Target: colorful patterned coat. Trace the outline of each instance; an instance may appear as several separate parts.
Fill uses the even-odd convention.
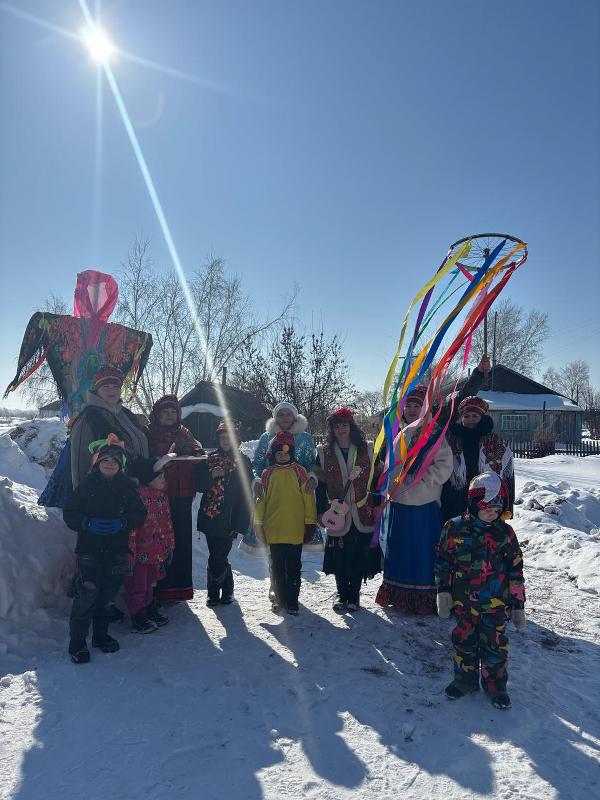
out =
[[[159,569],[159,576],[163,577],[165,573],[164,565],[170,561],[173,553],[175,541],[168,496],[165,492],[157,490],[149,486],[140,486],[138,492],[140,497],[147,510],[147,514],[144,524],[140,527],[130,532],[129,539],[129,545],[132,556],[132,560],[140,564],[153,565]]]

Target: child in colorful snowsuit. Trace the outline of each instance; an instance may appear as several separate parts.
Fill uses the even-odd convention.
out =
[[[228,557],[238,533],[245,533],[248,528],[252,514],[251,486],[253,477],[251,463],[246,456],[238,452],[237,431],[222,420],[217,429],[218,448],[208,456],[207,460],[198,464],[197,489],[203,493],[197,520],[197,529],[205,534],[209,553],[207,569],[207,606],[214,607],[220,604],[227,605],[234,601],[234,582],[232,570]]]
[[[74,584],[75,591],[70,620],[69,654],[73,663],[87,663],[91,659],[86,640],[91,621],[93,625],[92,645],[107,653],[119,650],[119,643],[107,633],[112,614],[114,599],[129,568],[128,532],[142,525],[146,517],[146,509],[138,494],[136,483],[124,474],[125,452],[123,445],[113,433],[104,440],[92,442],[89,447],[93,457],[91,470],[85,479],[78,485],[63,512],[64,522],[78,534],[76,552],[78,559],[78,569]]]
[[[298,615],[298,602],[301,580],[301,559],[303,542],[310,539],[314,534],[317,518],[314,491],[305,492],[305,485],[309,479],[305,468],[295,462],[295,444],[293,434],[281,430],[270,442],[267,455],[271,466],[264,470],[261,477],[263,496],[258,499],[255,511],[254,521],[257,538],[268,543],[271,557],[271,577],[274,594],[271,605],[276,612],[283,604],[291,615]]]
[[[131,618],[133,632],[143,634],[150,633],[169,622],[168,617],[160,612],[155,601],[156,583],[166,575],[166,566],[172,557],[175,545],[175,536],[171,516],[166,476],[162,471],[157,474],[151,466],[143,473],[139,473],[140,486],[138,493],[147,511],[147,516],[142,526],[130,532],[129,542],[133,563],[132,574],[125,578],[125,599]]]
[[[500,518],[508,504],[508,493],[497,473],[484,473],[472,479],[468,492],[468,509],[463,515],[448,521],[444,527],[436,556],[437,609],[440,617],[448,618],[452,612],[457,620],[452,636],[455,678],[445,691],[448,698],[455,699],[479,689],[479,673],[481,665],[481,682],[493,705],[504,710],[512,705],[506,690],[507,678],[508,638],[504,629],[510,617],[518,631],[525,628],[523,563],[521,549],[513,529]]]

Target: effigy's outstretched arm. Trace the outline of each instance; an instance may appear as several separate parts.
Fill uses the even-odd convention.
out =
[[[4,397],[16,389],[42,365],[46,357],[50,344],[50,327],[52,323],[59,315],[37,311],[30,319],[25,332],[19,355],[16,375],[6,388]]]

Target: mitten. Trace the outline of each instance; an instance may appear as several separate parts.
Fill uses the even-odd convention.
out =
[[[437,611],[440,618],[447,619],[450,617],[453,605],[453,601],[451,593],[447,592],[439,592],[437,595]]]
[[[105,535],[117,533],[122,529],[121,522],[121,518],[104,518],[90,517],[88,524],[88,530],[98,535]]]
[[[316,530],[316,524],[305,524],[304,529],[304,535],[303,542],[306,544],[312,541],[314,535]]]
[[[513,623],[515,627],[518,631],[523,631],[526,626],[526,618],[524,609],[513,609],[511,613],[511,618]]]

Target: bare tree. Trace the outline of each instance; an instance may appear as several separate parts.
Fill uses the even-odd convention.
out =
[[[383,388],[375,390],[367,390],[356,392],[351,402],[352,408],[365,417],[370,417],[374,416],[383,410]]]
[[[140,381],[136,402],[146,413],[159,396],[169,393],[181,396],[201,380],[216,380],[240,350],[285,317],[293,304],[293,296],[272,319],[259,319],[254,315],[250,298],[245,294],[239,276],[228,274],[223,259],[211,257],[205,266],[194,271],[187,282],[188,294],[175,273],[160,273],[155,270],[149,251],[149,239],[135,241],[119,274],[120,295],[116,318],[125,325],[150,332],[154,343],[147,366]]]
[[[258,345],[246,344],[236,361],[232,377],[234,384],[255,394],[266,405],[272,407],[284,399],[293,402],[312,423],[313,430],[323,429],[326,415],[340,403],[348,403],[355,389],[348,378],[348,368],[344,358],[342,343],[336,335],[328,339],[322,329],[307,335],[297,331],[293,324],[281,324],[277,333]]]
[[[58,392],[48,364],[44,362],[19,388],[20,395],[27,404],[39,409],[40,407],[58,399]],[[63,298],[51,293],[44,302],[43,310],[50,313],[62,315],[70,313],[69,306]]]
[[[574,400],[578,403],[584,403],[587,396],[591,390],[590,381],[589,365],[583,360],[576,360],[566,364],[559,371],[552,367],[547,369],[542,378],[542,382],[550,388]]]
[[[489,315],[488,355],[492,357],[492,334],[494,313],[497,313],[495,360],[497,364],[501,364],[529,376],[536,375],[542,356],[544,342],[549,333],[548,314],[537,310],[526,311],[507,297],[493,307]],[[484,331],[483,324],[478,327],[473,336],[471,355],[471,363],[479,363],[484,353]]]

